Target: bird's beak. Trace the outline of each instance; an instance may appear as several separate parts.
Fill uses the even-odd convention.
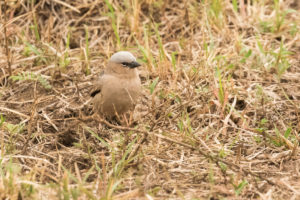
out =
[[[130,63],[129,66],[131,68],[135,68],[141,66],[141,64],[135,61],[134,61]]]

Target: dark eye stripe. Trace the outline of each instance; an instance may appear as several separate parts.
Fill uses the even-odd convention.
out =
[[[135,68],[139,66],[141,66],[138,62],[134,61],[132,62],[122,62],[121,64],[124,66],[131,68]]]
[[[129,66],[132,64],[127,62],[122,62],[122,65]]]

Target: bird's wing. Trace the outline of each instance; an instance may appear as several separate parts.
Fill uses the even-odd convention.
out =
[[[100,94],[103,84],[104,71],[103,70],[100,74],[100,76],[98,80],[92,85],[94,85],[92,89],[90,95],[92,96],[90,97],[95,97],[99,92]]]

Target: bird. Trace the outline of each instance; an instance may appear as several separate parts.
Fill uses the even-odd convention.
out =
[[[127,51],[120,51],[113,54],[110,58],[105,69],[101,72],[100,76],[97,81],[93,84],[93,88],[90,94],[93,99],[92,101],[93,103],[94,112],[99,114],[101,116],[110,119],[116,117],[120,119],[120,117],[129,116],[125,114],[133,112],[141,93],[141,81],[137,69],[141,64],[137,62],[133,54]]]

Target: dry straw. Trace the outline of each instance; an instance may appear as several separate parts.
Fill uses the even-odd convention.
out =
[[[41,0],[37,1],[3,0],[0,4],[0,70],[0,141],[1,145],[0,172],[0,199],[226,199],[300,199],[300,166],[298,149],[300,128],[300,35],[299,31],[300,5],[297,0],[231,0],[176,1],[130,0],[121,1],[101,0]],[[103,120],[93,114],[89,93],[93,82],[104,68],[109,57],[118,50],[127,50],[136,55],[143,64],[140,74],[143,86],[143,95],[134,113],[135,122],[126,127]]]

